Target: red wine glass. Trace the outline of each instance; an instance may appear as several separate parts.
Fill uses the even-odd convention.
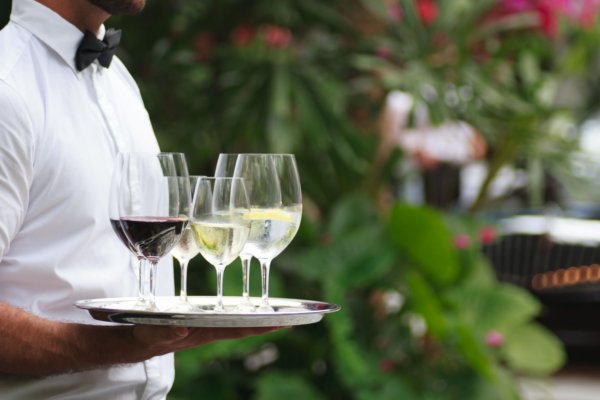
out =
[[[159,260],[170,252],[178,242],[187,225],[190,210],[191,198],[188,177],[168,176],[169,161],[152,153],[122,153],[118,155],[111,185],[109,214],[112,225],[119,238],[130,251],[139,258],[148,261],[150,265],[149,282],[150,290],[143,290],[144,271],[140,271],[138,307],[153,310],[157,309],[155,298],[156,286],[156,270]]]

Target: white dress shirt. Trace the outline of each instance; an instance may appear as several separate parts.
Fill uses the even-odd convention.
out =
[[[137,292],[132,256],[111,229],[108,212],[108,195],[113,162],[118,151],[158,151],[158,146],[137,86],[122,63],[115,56],[109,69],[101,67],[97,61],[81,72],[76,71],[74,60],[76,49],[83,35],[77,28],[48,8],[33,0],[14,0],[10,21],[0,32],[0,300],[47,319],[98,324],[87,313],[73,306],[76,300],[108,297],[135,296]],[[141,363],[36,379],[0,376],[0,398],[47,399],[159,399],[165,397],[173,382],[173,355],[166,355]],[[158,293],[171,296],[173,290],[172,261],[167,257],[158,268]]]

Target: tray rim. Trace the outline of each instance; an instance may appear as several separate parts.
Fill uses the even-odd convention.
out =
[[[197,327],[255,327],[288,326],[308,324],[320,321],[325,314],[341,311],[341,306],[336,304],[313,300],[270,297],[271,304],[276,307],[282,306],[284,311],[263,312],[259,311],[243,312],[217,312],[211,311],[201,312],[185,310],[162,310],[154,311],[117,307],[119,302],[134,302],[137,297],[114,297],[109,298],[83,299],[75,302],[75,307],[88,311],[92,318],[100,321],[131,324],[163,325]],[[214,304],[216,296],[187,296],[193,304]],[[178,296],[159,296],[156,303],[173,302],[178,300]],[[226,305],[232,305],[243,297],[239,296],[224,296],[223,300]],[[320,307],[316,309],[302,308],[301,304],[316,305]],[[255,304],[259,304],[260,298],[250,297]],[[115,306],[110,307],[111,303]]]

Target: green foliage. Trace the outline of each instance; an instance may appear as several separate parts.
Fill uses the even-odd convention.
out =
[[[278,400],[282,399],[295,400],[306,400],[304,399],[324,400],[325,398],[313,388],[311,384],[297,375],[275,372],[262,375],[257,383],[257,394],[256,398],[259,400]]]
[[[452,247],[451,236],[443,222],[435,212],[431,210],[398,204],[392,209],[389,222],[389,228],[392,241],[401,249],[406,252],[413,262],[419,265],[429,279],[439,285],[448,285],[455,280],[459,271],[457,256]]]

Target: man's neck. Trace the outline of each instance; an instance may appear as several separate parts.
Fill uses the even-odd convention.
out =
[[[51,9],[75,26],[83,32],[87,30],[96,33],[100,30],[100,26],[111,16],[101,9],[93,5],[86,0],[36,0],[40,3]]]

